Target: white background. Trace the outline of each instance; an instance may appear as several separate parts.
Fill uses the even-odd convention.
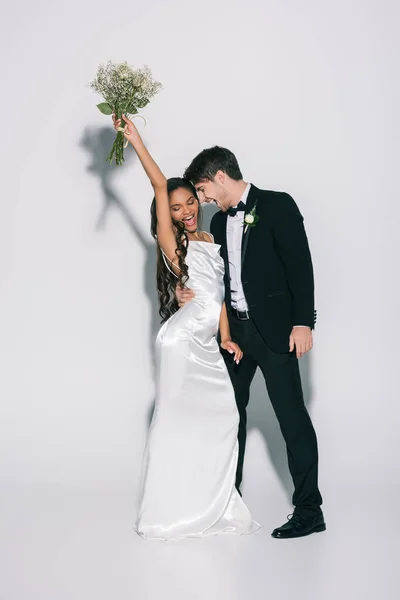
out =
[[[3,5],[1,19],[2,84],[0,265],[1,457],[1,584],[6,600],[146,598],[235,599],[273,597],[318,599],[395,597],[391,564],[398,532],[399,462],[397,443],[399,416],[398,368],[400,331],[398,302],[399,202],[397,179],[399,154],[398,7],[395,1],[231,0],[118,2],[27,0]],[[320,446],[320,481],[328,532],[288,543],[271,539],[270,533],[289,514],[291,486],[282,439],[259,375],[253,384],[244,487],[245,499],[264,529],[255,537],[235,539],[225,538],[169,544],[142,542],[132,530],[136,512],[141,457],[154,395],[152,346],[158,326],[154,270],[154,247],[148,231],[151,189],[131,150],[122,169],[110,168],[104,161],[114,138],[111,122],[94,107],[101,100],[87,87],[100,63],[110,60],[149,65],[164,89],[144,111],[148,127],[138,124],[148,145],[167,176],[180,175],[197,152],[214,144],[228,146],[237,156],[245,178],[260,187],[292,193],[304,216],[315,267],[318,318],[313,355],[302,360],[303,383]],[[205,207],[206,226],[214,209]]]

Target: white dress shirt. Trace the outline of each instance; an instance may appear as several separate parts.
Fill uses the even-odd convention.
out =
[[[248,305],[246,300],[242,283],[241,274],[242,241],[245,211],[239,211],[234,215],[227,215],[227,241],[228,259],[230,275],[231,299],[231,304],[233,308],[239,311],[248,311]],[[248,183],[238,203],[238,205],[240,201],[246,204],[251,185],[252,184]],[[296,325],[296,327],[307,327],[303,325]]]
[[[245,211],[238,211],[235,216],[228,215],[227,220],[227,241],[228,259],[230,275],[231,299],[231,304],[234,309],[245,312],[248,308],[242,284],[241,275],[241,258],[243,230]],[[248,183],[240,200],[245,204],[250,190],[250,183]]]

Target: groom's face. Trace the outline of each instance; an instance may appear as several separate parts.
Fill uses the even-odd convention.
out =
[[[229,207],[230,203],[228,199],[223,177],[219,177],[217,172],[216,177],[212,180],[203,180],[197,183],[195,187],[201,203],[207,203],[214,202],[224,213]]]

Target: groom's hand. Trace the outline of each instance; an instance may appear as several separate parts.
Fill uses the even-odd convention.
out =
[[[179,285],[177,285],[176,288],[176,296],[178,303],[179,307],[183,307],[186,303],[190,301],[195,297],[195,293],[189,288],[183,288]]]
[[[296,354],[297,358],[301,358],[305,354],[310,351],[313,346],[312,330],[308,327],[293,327],[290,337],[289,342],[289,349],[291,353],[296,348]]]

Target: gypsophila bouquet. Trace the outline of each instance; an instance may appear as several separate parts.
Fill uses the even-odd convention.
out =
[[[138,111],[149,103],[151,99],[161,88],[161,84],[153,79],[150,69],[146,66],[141,69],[134,69],[125,62],[115,63],[109,61],[104,65],[100,65],[95,78],[90,84],[91,88],[102,96],[105,101],[97,105],[101,113],[107,115],[115,114],[117,119],[121,119],[123,113],[131,119],[138,115]],[[114,158],[117,165],[122,165],[124,161],[124,148],[128,143],[124,136],[124,127],[118,130],[112,149],[107,159],[111,164]]]

